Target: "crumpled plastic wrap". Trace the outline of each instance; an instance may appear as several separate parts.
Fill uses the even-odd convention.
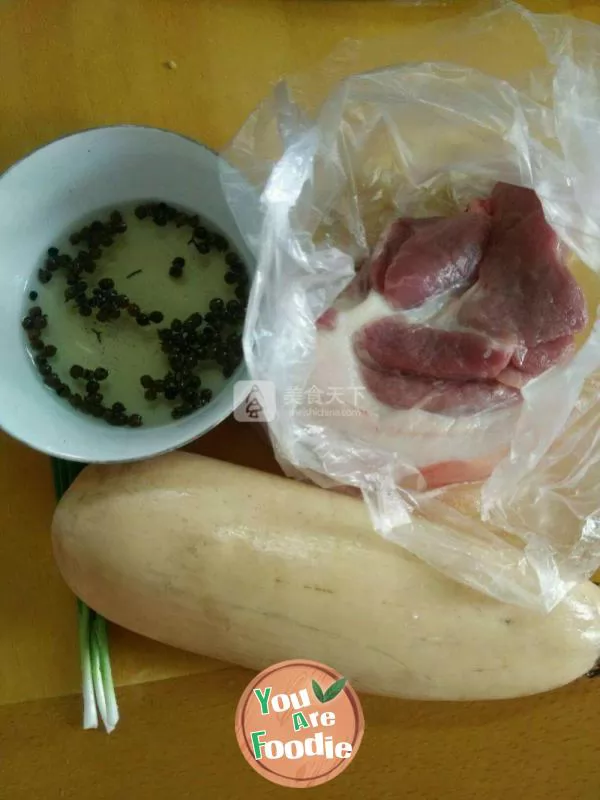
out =
[[[330,488],[363,494],[376,530],[449,576],[506,602],[547,611],[600,566],[600,284],[600,28],[568,17],[533,15],[514,3],[502,3],[472,16],[407,29],[385,40],[345,43],[329,60],[311,73],[281,83],[246,122],[225,154],[221,177],[228,201],[257,261],[244,338],[245,356],[252,380],[273,382],[278,412],[268,427],[276,455],[287,474]],[[388,224],[399,216],[449,215],[488,195],[498,180],[536,190],[547,220],[573,255],[569,263],[586,295],[591,325],[577,338],[577,354],[526,385],[521,405],[493,417],[484,413],[456,418],[408,412],[392,437],[381,420],[345,417],[343,411],[328,416],[316,372],[333,388],[343,355],[333,349],[322,362],[316,322],[348,285]],[[492,438],[503,451],[488,479],[430,486],[423,479],[423,464],[480,457]],[[261,194],[262,219],[250,223],[245,212],[250,195]],[[416,514],[430,523],[427,527],[410,525]]]

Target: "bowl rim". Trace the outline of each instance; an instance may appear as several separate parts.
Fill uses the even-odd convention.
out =
[[[94,126],[85,128],[60,135],[31,149],[0,172],[0,182],[4,179],[8,174],[32,156],[60,142],[83,135],[103,131],[132,129],[153,131],[170,135],[183,139],[208,151],[219,160],[230,163],[216,150],[203,142],[185,134],[169,129],[156,126],[133,123],[117,123],[111,124]]]
[[[207,434],[228,418],[236,409],[232,406],[228,412],[217,415],[211,424],[207,425],[200,430],[192,430],[168,444],[157,449],[149,447],[145,453],[131,456],[124,453],[122,457],[114,458],[102,458],[86,457],[65,452],[56,447],[46,447],[29,440],[21,433],[10,430],[0,421],[0,429],[11,438],[32,449],[47,456],[83,464],[92,463],[130,463],[141,460],[160,456],[183,447]],[[31,157],[62,141],[104,131],[129,130],[151,131],[179,138],[208,152],[215,158],[216,163],[229,163],[218,151],[199,140],[171,129],[148,125],[132,123],[117,123],[112,124],[93,126],[64,134],[33,148],[0,172],[0,182]],[[220,394],[232,383],[233,377],[237,381],[250,379],[246,363],[243,359],[235,374],[222,388]],[[203,410],[198,410],[197,414],[201,415]],[[128,430],[129,434],[137,432]]]

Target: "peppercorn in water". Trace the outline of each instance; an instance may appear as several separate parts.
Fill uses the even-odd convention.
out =
[[[91,415],[111,425],[133,427],[162,424],[185,417],[207,405],[240,365],[242,358],[241,337],[249,287],[246,265],[227,239],[197,215],[155,200],[100,212],[50,246],[29,286],[22,325],[35,369],[49,389],[79,412]]]

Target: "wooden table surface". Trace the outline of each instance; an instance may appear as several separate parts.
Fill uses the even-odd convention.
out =
[[[111,640],[123,722],[112,736],[80,730],[79,675],[74,601],[53,566],[48,534],[54,499],[48,459],[4,437],[0,437],[0,573],[0,797],[15,800],[158,798],[277,798],[287,793],[256,776],[240,757],[233,733],[233,713],[249,672],[170,649],[113,628]],[[395,2],[321,0],[0,0],[0,170],[38,145],[68,132],[103,124],[127,122],[169,127],[221,148],[278,77],[304,68],[325,56],[343,37],[378,36],[439,16],[450,16],[474,3],[455,1],[445,8],[406,8]],[[363,698],[367,730],[359,755],[347,772],[330,784],[312,791],[320,798],[501,800],[510,792],[525,800],[599,800],[600,782],[595,726],[600,699],[596,683],[584,681],[542,697],[499,703],[430,704]],[[245,426],[227,422],[196,446],[202,452],[264,469],[276,469],[267,447]],[[568,11],[600,23],[599,6],[559,0],[527,3],[534,10]],[[176,61],[177,69],[166,69],[168,60]],[[518,46],[506,57],[519,58]]]

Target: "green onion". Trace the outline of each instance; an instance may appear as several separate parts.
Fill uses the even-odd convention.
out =
[[[92,630],[92,646],[95,660],[97,660],[101,680],[103,704],[101,714],[105,727],[108,733],[112,732],[120,719],[112,675],[108,641],[107,627],[105,619],[99,615],[95,615]],[[101,693],[97,691],[97,698]]]
[[[82,687],[84,710],[83,729],[97,728],[99,714],[107,733],[112,732],[118,723],[119,715],[111,668],[106,621],[85,605],[82,601],[78,599],[79,637],[82,677]]]
[[[78,633],[82,679],[83,713],[83,729],[98,728],[98,711],[108,733],[112,732],[118,723],[119,715],[111,669],[106,621],[78,598],[77,602],[78,624]],[[56,494],[59,500],[85,465],[53,458],[52,467]]]
[[[83,725],[84,729],[98,728],[98,718],[92,678],[92,672],[89,643],[90,641],[90,616],[93,612],[81,601],[77,599],[79,639],[82,679],[83,711]]]

